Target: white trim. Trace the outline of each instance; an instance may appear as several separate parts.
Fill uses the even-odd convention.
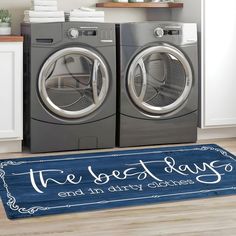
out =
[[[201,116],[200,120],[201,124],[201,128],[204,128],[205,126],[205,96],[206,98],[205,93],[205,23],[204,25],[205,19],[205,1],[203,0],[201,0],[201,13],[202,11],[201,18],[201,55],[198,56],[201,57],[201,75],[199,79],[201,82]]]
[[[227,128],[218,128],[202,129],[198,129],[198,140],[214,139],[231,138],[235,138],[236,136],[236,127],[234,128],[230,128],[231,127]]]
[[[0,144],[0,153],[9,153],[18,152],[22,152],[22,142],[21,140],[3,141],[1,139]]]
[[[2,92],[4,98],[6,95],[7,102],[7,106],[12,109],[12,114],[9,114],[9,122],[6,119],[2,121],[4,125],[12,121],[11,126],[8,130],[0,130],[0,136],[1,140],[4,139],[14,139],[23,138],[23,42],[4,42],[0,44],[0,55],[3,56],[3,53],[11,54],[11,61],[9,61],[11,68],[11,74],[9,71],[2,75],[5,80],[11,81],[11,86],[5,91],[1,90],[1,94]],[[9,100],[9,95],[7,98],[7,93],[12,94],[11,100]],[[6,107],[2,107],[1,110],[4,114],[4,109],[8,109]]]

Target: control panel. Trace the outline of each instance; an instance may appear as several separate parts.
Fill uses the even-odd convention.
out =
[[[97,30],[93,29],[84,29],[70,28],[67,33],[67,36],[72,39],[76,39],[80,37],[81,36],[97,36]]]
[[[154,34],[155,36],[160,38],[166,35],[180,35],[181,33],[181,29],[168,29],[160,27],[158,27],[154,30]]]

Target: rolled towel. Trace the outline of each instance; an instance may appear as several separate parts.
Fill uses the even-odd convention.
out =
[[[25,23],[45,23],[60,22],[65,22],[65,18],[64,17],[52,18],[53,17],[49,18],[37,18],[25,17],[24,20]]]
[[[57,11],[58,10],[57,6],[33,6],[31,7],[32,9],[30,10],[39,11]]]
[[[73,17],[95,17],[99,18],[100,17],[104,17],[105,14],[104,11],[97,11],[93,12],[77,10],[73,10],[70,12],[70,16]]]
[[[82,7],[78,8],[77,10],[86,11],[86,12],[95,12],[96,10],[95,8]],[[75,10],[76,10],[76,9]]]
[[[104,18],[102,17],[97,18],[95,17],[87,17],[89,18],[83,17],[70,17],[69,20],[71,22],[104,22]]]
[[[32,11],[26,10],[24,13],[24,15],[32,18],[41,18],[45,17],[48,18],[54,18],[59,17],[63,18],[64,16],[64,11],[45,11],[47,12],[39,11]]]
[[[37,6],[57,6],[58,5],[57,1],[53,0],[48,1],[44,0],[32,0],[32,5]]]

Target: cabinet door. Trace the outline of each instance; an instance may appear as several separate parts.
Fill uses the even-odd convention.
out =
[[[204,44],[203,53],[203,79],[202,84],[203,94],[203,112],[202,121],[205,127],[227,127],[236,126],[236,57],[235,59],[236,51],[236,0],[228,0],[227,3],[217,0],[205,0],[203,3],[203,26],[204,30],[203,35],[203,46]],[[222,4],[226,4],[228,7],[222,7]]]
[[[23,60],[22,43],[0,43],[0,139],[21,139],[22,137],[22,90],[22,62]]]

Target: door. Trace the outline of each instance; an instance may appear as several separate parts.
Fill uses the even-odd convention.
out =
[[[0,121],[0,139],[5,140],[13,139],[17,139],[21,140],[23,137],[23,92],[22,85],[23,71],[22,67],[23,63],[23,42],[0,42],[0,69],[1,73],[0,80],[1,85],[0,88],[0,106],[1,110]]]
[[[236,0],[231,0],[227,1],[228,6],[231,6],[226,11],[222,10],[221,1],[206,0],[202,2],[204,11],[202,12],[204,21],[202,27],[203,27],[202,38],[203,45],[202,62],[202,112],[201,127],[203,128],[236,127],[236,108],[235,104],[236,98],[236,64],[235,60],[236,50],[236,43],[235,45],[236,37],[236,16],[235,12],[236,8]],[[219,38],[218,34],[219,30],[223,32]],[[214,10],[211,9],[214,3]]]
[[[173,46],[167,45],[159,45],[150,47],[144,50],[135,57],[130,66],[128,74],[128,81],[127,85],[130,98],[135,105],[143,112],[158,117],[166,115],[176,111],[184,104],[191,91],[193,80],[192,70],[188,61],[182,52]]]
[[[52,55],[44,64],[39,75],[38,86],[39,94],[42,102],[46,108],[52,113],[62,118],[69,119],[78,119],[87,116],[99,108],[103,103],[108,93],[109,85],[109,73],[106,64],[100,55],[88,49],[77,47],[66,48],[59,51]]]

